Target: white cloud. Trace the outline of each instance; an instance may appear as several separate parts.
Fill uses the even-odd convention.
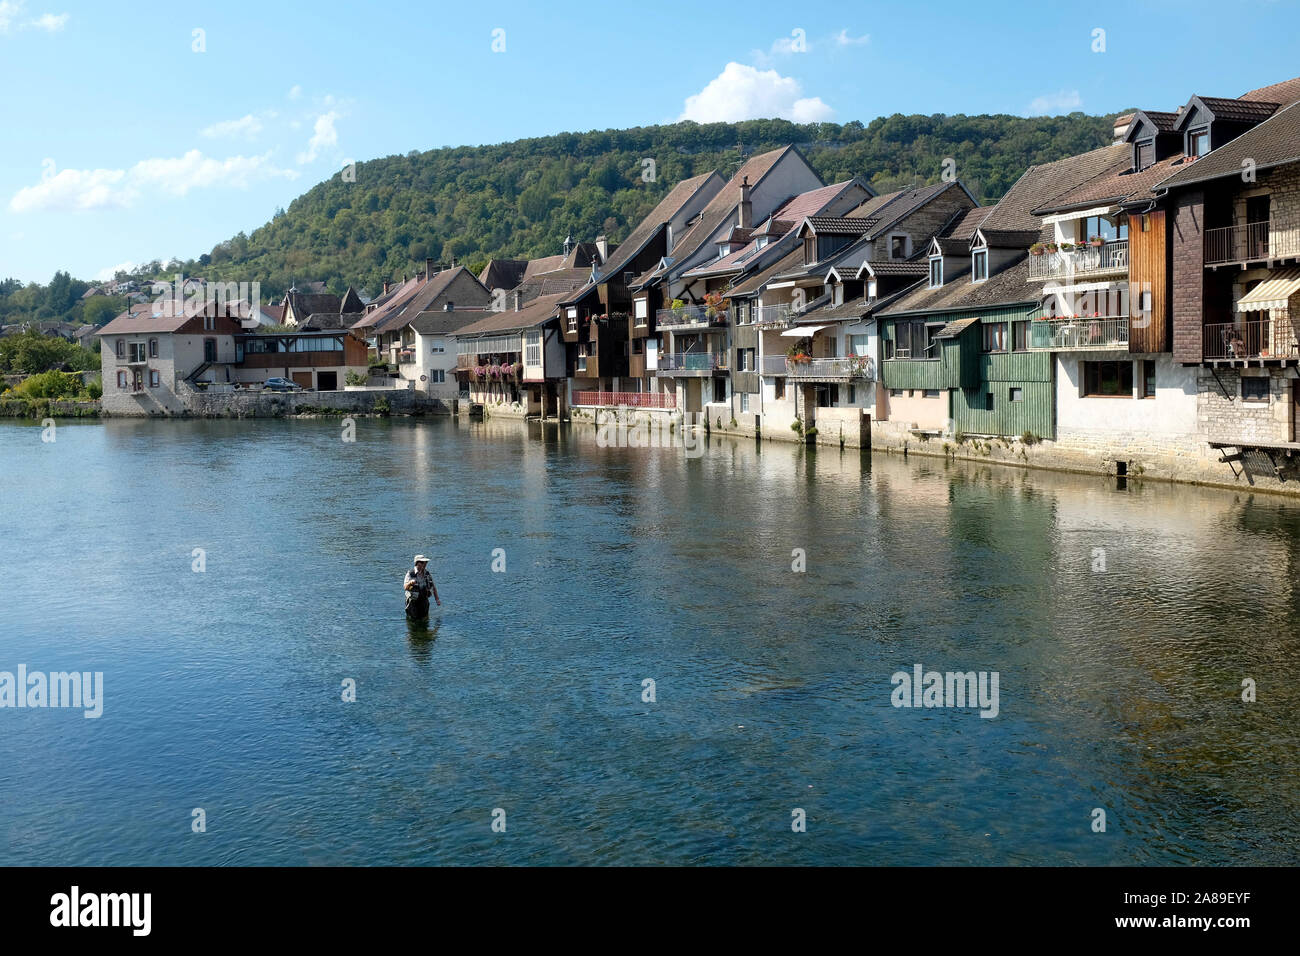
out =
[[[44,30],[51,33],[61,31],[68,22],[70,15],[66,13],[56,15],[47,12],[35,20],[29,22],[28,25],[34,28]]]
[[[70,15],[66,13],[59,14],[45,13],[34,19],[19,21],[25,6],[25,0],[0,0],[0,34],[6,34],[15,29],[38,29],[53,33],[61,31],[68,22]]]
[[[801,85],[795,78],[782,76],[774,70],[760,71],[754,67],[730,61],[721,74],[709,83],[700,93],[688,97],[679,120],[693,120],[700,123],[737,121],[759,118],[782,118],[802,123],[826,121],[834,114],[832,108],[818,97],[801,97]]]
[[[311,163],[316,160],[323,149],[338,145],[338,135],[334,124],[340,115],[333,110],[317,117],[314,126],[314,132],[308,144],[306,151],[298,155],[298,163],[303,164]]]
[[[222,160],[206,157],[198,150],[192,150],[180,157],[145,159],[128,169],[65,170],[45,177],[37,184],[20,189],[10,200],[9,207],[13,212],[54,211],[82,211],[130,207],[142,199],[160,195],[182,197],[192,190],[220,187],[246,189],[254,182],[278,177],[293,179],[299,175],[296,171],[276,168],[270,161],[270,154],[249,157],[235,156]]]
[[[94,278],[99,281],[108,281],[114,279],[118,271],[130,273],[140,264],[129,260],[113,266],[102,269],[95,274]]]
[[[287,95],[290,100],[296,100],[300,98],[302,94],[302,87],[299,85],[294,85],[289,91]]]
[[[1062,89],[1054,93],[1042,95],[1034,99],[1028,107],[1027,115],[1034,116],[1063,114],[1077,110],[1082,107],[1083,102],[1078,90],[1066,90]]]
[[[870,34],[865,34],[858,37],[849,36],[847,29],[842,29],[835,37],[835,42],[839,47],[864,45],[870,41]]]
[[[262,121],[251,113],[239,119],[222,121],[213,124],[201,130],[201,135],[209,138],[222,139],[244,138],[249,139],[255,138],[263,129]]]

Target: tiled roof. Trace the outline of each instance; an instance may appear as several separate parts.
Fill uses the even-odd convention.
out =
[[[871,218],[858,218],[823,216],[808,216],[807,221],[815,231],[843,235],[862,235],[869,231],[878,220]]]
[[[930,185],[901,190],[894,194],[890,200],[875,209],[869,217],[876,220],[872,226],[872,235],[879,235],[903,218],[925,205],[950,188],[963,188],[954,180]]]
[[[531,328],[548,320],[556,314],[564,293],[540,296],[518,311],[508,311],[492,313],[486,317],[463,327],[456,332],[461,337],[507,332]]]
[[[1199,99],[1207,106],[1217,119],[1232,122],[1258,122],[1268,118],[1278,109],[1280,104],[1254,100],[1245,100],[1200,96]]]
[[[1038,300],[1033,288],[1028,281],[1028,257],[1026,253],[1008,266],[981,283],[969,282],[969,260],[964,264],[958,274],[945,277],[945,285],[933,290],[923,283],[894,302],[883,314],[894,315],[903,313],[952,311],[1020,304],[1033,304]]]
[[[767,267],[745,278],[737,284],[727,293],[728,297],[741,296],[756,292],[768,281],[783,270],[787,270],[793,268],[802,262],[802,248],[797,246],[792,251],[778,259]]]
[[[202,312],[191,308],[187,313],[186,300],[168,299],[133,304],[99,330],[100,335],[145,332],[174,332]],[[224,310],[226,314],[237,318],[243,310],[231,306]]]
[[[1072,190],[1067,191],[1054,198],[1048,205],[1035,211],[1044,215],[1077,207],[1092,206],[1101,203],[1118,203],[1141,197],[1149,198],[1150,188],[1180,169],[1184,163],[1184,156],[1179,153],[1158,162],[1143,170],[1134,172],[1129,165],[1122,165],[1098,176]]]
[[[265,315],[277,323],[282,323],[284,315],[284,305],[263,305],[260,309]]]
[[[557,255],[529,260],[524,273],[524,279],[530,278],[538,274],[557,270],[565,267],[566,256],[562,255]]]
[[[1245,101],[1258,101],[1281,104],[1284,108],[1300,100],[1300,76],[1251,91],[1242,95],[1239,99]]]
[[[1274,166],[1300,161],[1300,101],[1278,112],[1262,123],[1248,130],[1230,142],[1189,164],[1184,165],[1175,173],[1154,186],[1154,190],[1161,191],[1228,176],[1240,176],[1245,161],[1253,161],[1255,169],[1265,169]]]
[[[502,289],[510,290],[516,287],[522,279],[528,264],[526,260],[491,259],[478,276],[480,282],[489,290]]]
[[[1042,228],[1041,220],[1034,212],[1065,192],[1073,190],[1093,178],[1132,161],[1131,147],[1122,142],[1049,163],[1032,166],[1022,175],[983,221],[980,228],[985,231],[1018,231],[1038,233]]]
[[[934,338],[954,338],[967,328],[979,321],[979,317],[969,317],[967,318],[959,319],[948,323],[935,334]]]
[[[416,332],[426,335],[435,334],[452,334],[474,322],[480,321],[491,313],[488,309],[457,309],[451,312],[437,311],[421,312],[411,320],[410,325]]]
[[[349,286],[341,300],[339,308],[340,313],[364,312],[364,304],[358,294],[352,286]]]
[[[679,182],[634,229],[600,270],[602,275],[616,275],[642,251],[646,245],[681,209],[691,198],[713,178],[722,179],[714,170]]]
[[[928,272],[928,261],[921,259],[914,259],[910,260],[869,260],[865,264],[869,266],[873,274],[880,276],[926,276]]]
[[[316,313],[299,322],[298,328],[306,330],[335,330],[353,328],[365,315],[363,311],[359,310],[353,313]]]
[[[1175,112],[1170,112],[1147,110],[1141,110],[1138,114],[1134,114],[1134,119],[1138,115],[1146,117],[1161,132],[1169,132],[1173,130],[1177,121],[1179,114]]]
[[[377,300],[378,305],[370,310],[354,327],[360,329],[372,329],[379,330],[379,326],[385,322],[397,311],[407,304],[416,293],[423,282],[422,274],[408,279],[394,289],[390,289],[389,293]]]
[[[315,313],[340,311],[341,301],[340,297],[327,293],[317,293],[289,292],[287,297],[292,306],[294,315],[300,317],[309,316]]]

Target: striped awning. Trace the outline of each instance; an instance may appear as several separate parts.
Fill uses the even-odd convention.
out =
[[[1300,290],[1300,267],[1277,271],[1271,278],[1262,282],[1238,301],[1237,312],[1263,311],[1277,309],[1287,309],[1290,301]]]

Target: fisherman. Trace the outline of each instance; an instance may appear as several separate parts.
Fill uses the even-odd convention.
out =
[[[439,608],[441,604],[432,576],[427,570],[428,557],[418,553],[414,558],[414,568],[406,572],[404,586],[406,594],[406,614],[409,620],[424,621],[429,618],[429,597],[431,593]]]

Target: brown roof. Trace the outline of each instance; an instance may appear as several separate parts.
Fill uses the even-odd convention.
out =
[[[691,198],[713,178],[722,179],[714,170],[710,172],[681,181],[668,192],[648,215],[639,223],[600,269],[601,275],[616,275],[642,251],[650,240],[670,221]]]
[[[795,246],[792,251],[777,260],[766,268],[752,275],[745,278],[726,293],[726,297],[742,296],[756,292],[770,279],[784,270],[792,269],[802,263],[803,251],[801,246]]]
[[[1070,208],[1123,202],[1140,197],[1148,197],[1152,187],[1181,168],[1184,162],[1183,154],[1178,153],[1137,172],[1131,170],[1131,165],[1118,167],[1054,198],[1048,206],[1040,208],[1037,212],[1045,214]]]
[[[1158,192],[1228,176],[1240,176],[1244,162],[1251,161],[1258,170],[1300,161],[1300,101],[1279,111],[1262,123],[1248,130],[1228,143],[1191,163],[1181,166],[1179,170],[1153,187]]]
[[[298,327],[313,330],[333,330],[353,328],[364,316],[364,312],[358,311],[350,313],[317,313],[299,322]]]
[[[329,293],[307,293],[294,291],[287,294],[286,298],[292,305],[294,315],[301,317],[309,316],[315,313],[332,312],[341,312],[341,298]]]
[[[529,262],[524,260],[491,259],[478,276],[480,282],[489,290],[502,289],[509,290],[514,288],[522,281]]]
[[[195,311],[190,300],[167,299],[133,304],[99,330],[99,335],[145,332],[174,332],[199,314],[203,314],[203,310]],[[241,310],[232,306],[225,309],[225,315],[239,317]],[[187,312],[187,302],[191,307]]]
[[[282,323],[284,315],[284,305],[264,305],[260,308],[264,314],[271,318],[277,323]]]
[[[1289,106],[1300,100],[1300,77],[1298,77],[1247,92],[1239,98],[1246,101],[1260,101],[1279,104],[1284,107]]]
[[[954,338],[971,325],[979,321],[979,317],[969,317],[967,318],[959,319],[948,323],[934,335],[935,338]]]
[[[409,324],[416,331],[423,335],[440,334],[452,334],[474,322],[479,321],[491,313],[489,309],[457,309],[453,312],[437,311],[421,312],[413,318]]]
[[[945,283],[941,288],[931,289],[923,280],[879,314],[890,315],[915,312],[941,312],[1020,304],[1036,304],[1038,296],[1028,279],[1028,253],[1018,257],[1012,264],[979,283],[969,281],[969,259],[957,263],[959,270],[956,275],[945,275]]]
[[[1146,117],[1161,132],[1169,132],[1174,129],[1180,113],[1149,110],[1142,110],[1132,116],[1135,118],[1139,115]]]
[[[414,290],[408,295],[394,299],[384,308],[366,317],[366,325],[374,328],[375,332],[384,333],[403,327],[418,314],[429,309],[458,277],[465,276],[477,283],[477,279],[461,265],[437,273],[427,281],[423,276],[417,277]],[[483,289],[486,298],[488,290]]]
[[[1280,104],[1256,100],[1243,100],[1215,97],[1199,96],[1200,101],[1205,104],[1217,119],[1232,122],[1259,122],[1269,117],[1279,108]]]
[[[875,219],[856,217],[808,216],[806,221],[815,231],[841,235],[861,235],[867,232],[876,223]]]
[[[456,335],[463,337],[482,335],[520,330],[533,327],[552,318],[556,313],[564,293],[559,293],[539,297],[518,311],[495,312],[486,317],[459,329]]]
[[[1042,226],[1041,220],[1034,211],[1050,203],[1058,196],[1074,189],[1097,176],[1117,169],[1132,162],[1131,147],[1121,142],[1057,161],[1029,167],[990,212],[979,228],[986,233],[1012,231],[1040,233]]]
[[[727,219],[740,203],[742,181],[748,179],[751,188],[756,186],[778,160],[794,149],[792,145],[754,156],[745,161],[719,193],[706,205],[695,225],[687,230],[669,254],[677,264],[689,257],[699,249]]]
[[[923,259],[913,259],[909,260],[868,260],[864,264],[870,267],[873,274],[879,276],[886,276],[895,275],[920,277],[928,275],[928,261]]]

